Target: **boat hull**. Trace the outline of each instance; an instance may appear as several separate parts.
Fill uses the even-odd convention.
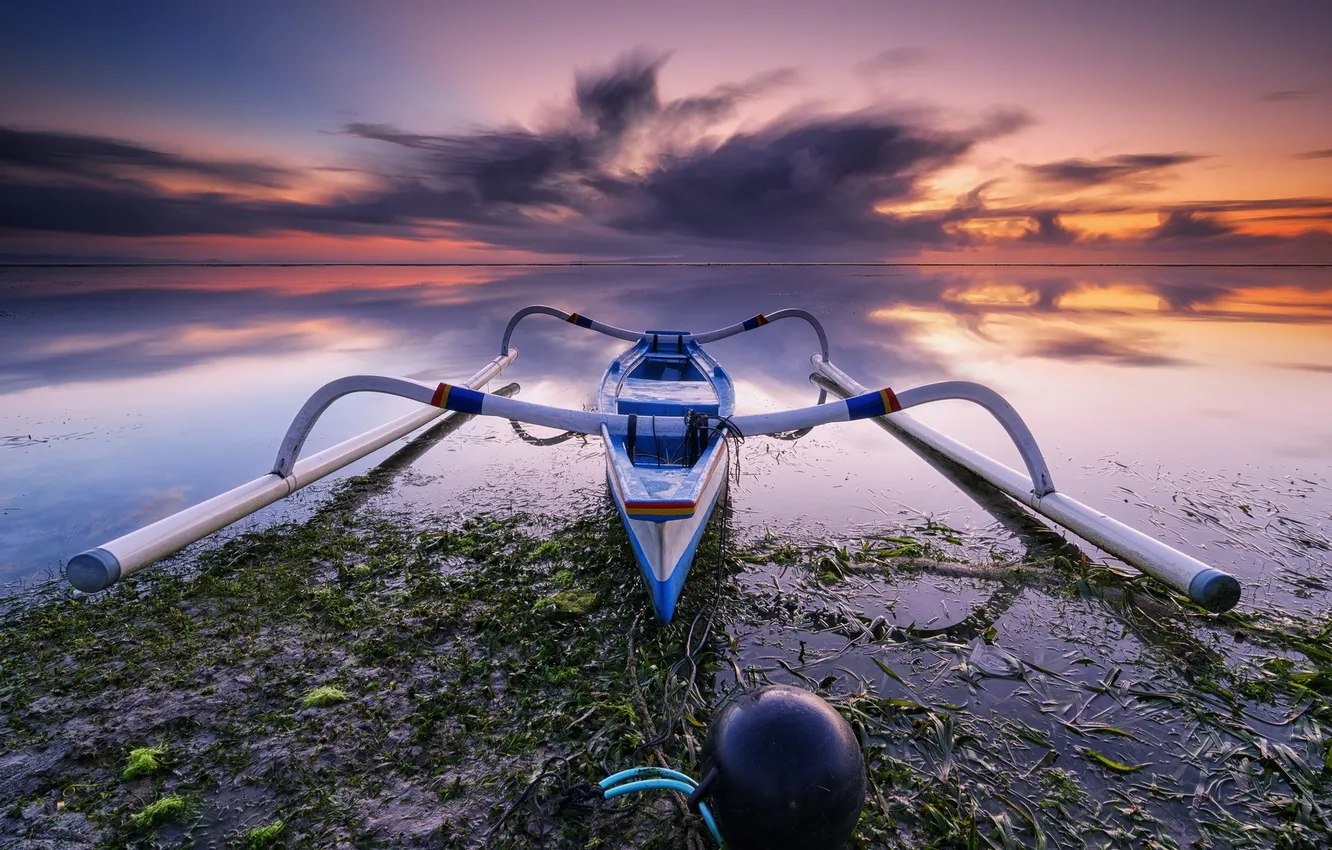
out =
[[[708,478],[690,516],[669,519],[641,519],[630,516],[611,456],[607,458],[607,478],[609,491],[628,535],[656,616],[663,625],[671,620],[706,526],[726,487],[727,445],[721,443],[716,457],[717,467]]]
[[[734,385],[723,367],[695,342],[686,341],[680,332],[650,332],[609,365],[598,392],[598,410],[628,416],[627,426],[613,434],[605,425],[600,432],[606,448],[606,472],[610,493],[627,531],[656,615],[663,624],[670,621],[708,521],[726,485],[728,447],[720,432],[709,429],[670,434],[657,434],[655,423],[659,417],[680,417],[682,421],[691,414],[727,417],[734,411]]]

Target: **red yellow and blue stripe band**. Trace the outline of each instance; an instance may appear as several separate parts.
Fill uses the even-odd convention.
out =
[[[485,393],[443,383],[440,383],[434,393],[431,400],[432,405],[440,408],[473,414],[481,414]]]
[[[903,409],[892,389],[886,388],[876,392],[867,393],[846,400],[849,421],[880,416],[899,411]]]
[[[769,320],[761,313],[742,323],[742,327],[745,332],[760,327],[769,323]]]
[[[575,312],[571,314],[567,320],[568,322],[584,328],[589,328],[593,325],[592,320]]]
[[[691,516],[695,513],[697,506],[695,502],[677,501],[626,501],[624,505],[626,514],[631,518],[685,518]]]

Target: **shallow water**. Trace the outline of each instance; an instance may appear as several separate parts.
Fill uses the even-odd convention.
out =
[[[1313,846],[1332,829],[1318,766],[1329,762],[1323,649],[1298,636],[1324,629],[1332,584],[1332,392],[1332,281],[1327,270],[1147,269],[866,269],[830,268],[240,269],[0,270],[0,579],[15,583],[53,572],[71,555],[266,472],[288,420],[317,385],[346,374],[375,372],[459,381],[495,355],[507,316],[526,303],[549,303],[618,325],[711,328],[786,306],[806,307],[828,326],[834,361],[867,385],[905,386],[949,377],[984,381],[1012,400],[1040,440],[1059,488],[1240,577],[1245,590],[1235,618],[1191,616],[1151,595],[1123,605],[1127,586],[1048,566],[1063,541],[1015,508],[931,466],[877,428],[861,423],[825,427],[798,441],[747,439],[732,486],[733,524],[749,560],[735,573],[708,700],[766,680],[816,687],[860,727],[875,784],[868,809],[926,822],[935,803],[1011,836],[1029,830],[1038,846],[1182,846],[1197,841],[1268,847],[1278,833],[1293,846]],[[437,444],[371,497],[375,506],[443,528],[439,515],[518,512],[564,517],[598,503],[605,471],[596,438],[539,447],[520,440],[506,422],[476,420]],[[517,380],[523,399],[581,407],[619,343],[537,316],[517,331],[518,360],[494,386]],[[809,404],[813,333],[797,322],[783,322],[709,346],[736,378],[740,414]],[[961,402],[912,414],[1012,465],[1019,461],[997,424]],[[403,401],[378,397],[341,400],[314,431],[314,451],[412,408]],[[308,516],[336,482],[382,461],[392,446],[242,524]],[[900,534],[953,563],[911,567],[888,556]],[[1020,580],[973,565],[1033,563]],[[689,584],[690,605],[712,591],[707,573]]]
[[[942,378],[978,379],[1014,403],[1040,441],[1060,489],[1242,577],[1245,601],[1318,612],[1326,607],[1332,494],[1332,272],[1325,269],[798,268],[574,267],[534,269],[418,268],[0,269],[0,581],[13,582],[56,571],[69,556],[268,471],[281,433],[305,397],[324,381],[355,372],[460,380],[495,355],[507,317],[526,303],[547,303],[625,327],[668,326],[702,330],[791,305],[810,309],[828,328],[833,360],[865,384],[901,387]],[[961,490],[875,427],[837,424],[794,443],[755,438],[744,445],[736,504],[741,534],[780,529],[836,535],[933,519],[970,533],[980,547],[1021,547]],[[442,513],[512,506],[558,514],[571,493],[601,480],[600,448],[594,439],[538,448],[518,440],[505,422],[477,422],[435,448],[406,475],[388,502]],[[602,368],[623,344],[543,317],[532,317],[514,336],[520,357],[497,384],[517,380],[524,400],[579,406],[588,404]],[[709,346],[736,378],[739,414],[809,404],[817,392],[807,381],[816,340],[806,326],[785,321]],[[980,410],[952,401],[912,414],[1014,466],[1020,463],[1000,429]],[[370,396],[339,401],[316,429],[308,450],[317,450],[411,408],[402,400]],[[251,524],[308,511],[332,479],[255,517]],[[361,472],[391,450],[386,449],[340,474]]]

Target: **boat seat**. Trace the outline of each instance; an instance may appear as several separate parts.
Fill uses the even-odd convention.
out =
[[[716,415],[719,411],[718,399],[711,385],[705,381],[678,381],[650,380],[630,378],[621,384],[617,398],[617,412],[621,414],[654,415],[682,415],[689,410]]]

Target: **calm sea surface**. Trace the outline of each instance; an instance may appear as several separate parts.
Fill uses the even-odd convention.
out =
[[[866,385],[902,387],[949,377],[993,386],[1015,405],[1042,443],[1059,489],[1242,577],[1246,604],[1271,603],[1308,612],[1327,608],[1332,500],[1332,271],[1295,269],[600,268],[551,269],[305,268],[0,269],[0,581],[11,584],[58,571],[70,556],[267,472],[284,429],[307,396],[322,383],[354,372],[461,381],[496,354],[508,316],[526,304],[550,304],[620,326],[709,329],[784,307],[808,308],[828,327],[833,360]],[[986,545],[1011,543],[983,510],[924,462],[872,425],[827,426],[797,443],[755,438],[745,442],[736,497],[737,528],[837,535],[935,520],[965,531]],[[477,421],[428,452],[382,501],[415,511],[445,513],[517,509],[558,514],[578,494],[603,485],[601,450],[595,439],[537,448],[518,439],[505,421]],[[545,317],[532,317],[514,336],[520,357],[495,385],[517,380],[524,400],[579,407],[590,403],[597,378],[623,344]],[[741,414],[810,404],[817,394],[808,381],[816,340],[801,322],[782,322],[709,346],[736,378]],[[952,401],[912,414],[1012,465],[1021,466],[1000,428],[980,410]],[[322,420],[307,448],[316,451],[412,408],[407,401],[369,396],[341,401]],[[258,515],[250,524],[303,515],[327,492],[337,475]],[[360,473],[391,452],[390,447],[338,474]]]

